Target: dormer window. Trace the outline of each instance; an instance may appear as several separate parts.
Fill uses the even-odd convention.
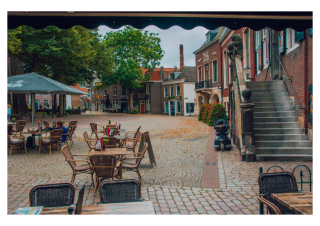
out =
[[[206,40],[207,45],[210,41],[210,33],[208,33],[206,39]]]

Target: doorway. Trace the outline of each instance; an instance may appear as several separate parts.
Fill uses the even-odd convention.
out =
[[[175,116],[175,101],[170,101],[170,116]]]
[[[140,100],[140,113],[145,113],[145,100]]]

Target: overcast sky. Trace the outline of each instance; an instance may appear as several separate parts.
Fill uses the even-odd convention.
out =
[[[155,26],[149,26],[144,29],[154,33],[158,33],[161,40],[161,46],[165,53],[161,61],[161,66],[165,67],[169,67],[173,68],[175,66],[180,67],[179,48],[180,44],[183,44],[184,50],[184,66],[195,66],[195,57],[193,53],[196,50],[206,41],[205,35],[208,30],[202,27],[197,27],[191,30],[185,30],[178,26],[174,26],[169,29],[165,30],[160,29]],[[110,31],[115,31],[115,29],[111,29],[106,26],[99,26],[99,33],[103,35]]]

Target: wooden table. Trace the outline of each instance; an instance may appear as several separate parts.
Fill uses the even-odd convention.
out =
[[[95,151],[95,149],[92,149],[88,155],[88,156],[99,155],[113,155],[117,156],[126,155],[131,155],[136,153],[131,152],[126,150],[126,148],[106,148],[105,150],[99,151]]]
[[[106,204],[102,204],[83,206],[82,209],[81,215],[115,215],[124,214],[131,215],[129,214],[144,215],[155,215],[155,212],[151,201],[143,201],[139,202],[132,202],[122,203]],[[51,214],[58,215],[67,215],[67,211],[68,207],[45,207],[40,214],[41,215],[47,215]]]
[[[298,214],[311,215],[313,214],[313,193],[311,192],[302,192],[300,193],[279,193],[271,194],[271,198],[273,199],[280,204],[284,206],[290,210]]]

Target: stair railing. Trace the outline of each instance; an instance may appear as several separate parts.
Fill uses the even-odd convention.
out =
[[[302,108],[300,105],[298,100],[295,94],[291,84],[293,82],[291,81],[290,83],[288,77],[283,66],[279,56],[276,58],[278,59],[283,70],[288,82],[290,86],[291,90],[292,91],[296,101],[300,109],[305,109],[307,108]]]

